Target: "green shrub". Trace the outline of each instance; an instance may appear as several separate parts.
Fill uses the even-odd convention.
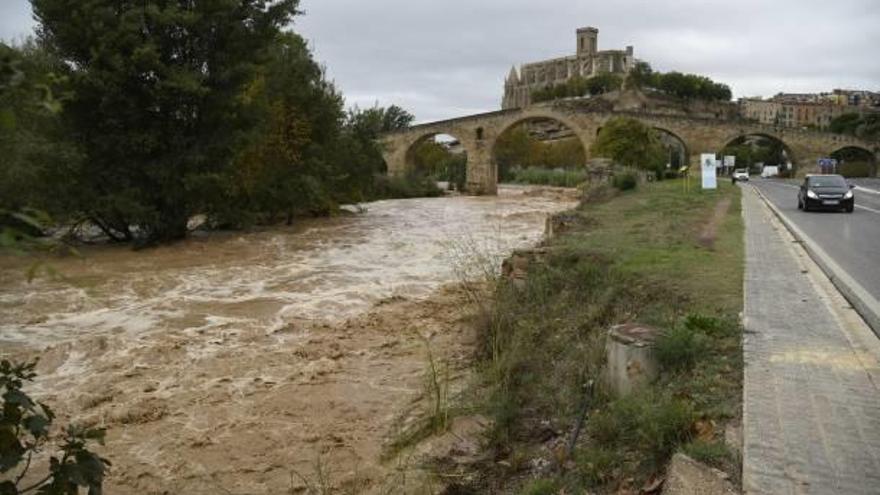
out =
[[[625,173],[621,174],[615,175],[612,181],[612,185],[617,189],[621,191],[633,190],[636,189],[638,182],[637,178],[634,174],[630,173]]]
[[[521,491],[521,495],[554,495],[558,493],[561,488],[561,485],[558,481],[550,479],[539,479],[531,482]]]
[[[691,427],[695,418],[694,410],[688,402],[654,390],[648,389],[641,393],[628,396],[611,402],[608,407],[591,418],[589,430],[591,437],[601,446],[609,448],[621,446],[642,452],[656,466],[660,465],[684,442],[690,437]]]
[[[553,169],[538,167],[530,167],[526,168],[514,169],[509,172],[513,178],[513,182],[523,184],[528,184],[547,185],[561,187],[575,187],[586,181],[588,177],[586,170],[580,169]]]
[[[442,196],[444,193],[442,189],[438,187],[436,182],[432,177],[417,175],[411,175],[403,177],[395,176],[377,175],[374,179],[372,199],[402,199],[424,197],[435,197]]]
[[[682,452],[692,458],[707,465],[720,469],[724,468],[726,464],[734,460],[734,454],[723,442],[719,441],[708,442],[701,440],[696,440],[686,445],[682,448]]]
[[[599,486],[614,478],[613,474],[614,470],[622,462],[622,455],[616,450],[598,447],[590,447],[579,451],[575,454],[575,460],[577,467],[577,472],[582,481],[588,486],[594,487]]]
[[[695,416],[692,405],[684,400],[668,397],[664,397],[659,402],[646,404],[638,425],[639,439],[643,449],[653,457],[656,465],[660,465],[677,449],[680,444],[689,439]]]
[[[838,173],[846,177],[873,177],[875,168],[871,163],[865,162],[846,162],[838,165]]]
[[[731,336],[737,333],[738,329],[738,324],[735,320],[718,318],[704,315],[697,313],[692,313],[685,316],[684,325],[693,330],[702,332],[709,336],[718,337],[722,337]]]
[[[80,486],[90,493],[100,493],[110,462],[90,451],[89,447],[95,443],[103,444],[104,430],[86,428],[70,425],[63,430],[63,435],[51,434],[52,425],[56,417],[53,411],[46,405],[33,399],[23,391],[23,386],[36,378],[36,362],[18,363],[2,360],[0,364],[0,479],[0,493],[13,495],[31,492],[52,495],[80,493]],[[35,484],[24,483],[25,476],[32,467],[43,476],[47,469],[49,474]],[[31,463],[32,457],[48,464],[48,469],[38,468]]]
[[[684,324],[677,325],[661,334],[655,343],[654,351],[658,361],[664,369],[675,371],[691,369],[701,357],[708,352],[708,340],[705,334],[697,328]]]

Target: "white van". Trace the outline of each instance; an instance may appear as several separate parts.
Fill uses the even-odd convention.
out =
[[[779,165],[765,165],[762,169],[761,175],[763,178],[774,177],[779,175]]]

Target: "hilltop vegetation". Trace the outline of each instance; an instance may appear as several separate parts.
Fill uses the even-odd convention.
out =
[[[732,92],[728,85],[716,82],[705,76],[693,74],[686,74],[675,71],[665,73],[655,72],[649,64],[644,62],[638,62],[628,75],[626,83],[630,87],[634,88],[654,90],[661,93],[687,100],[722,101],[729,101],[732,97]]]
[[[572,97],[596,96],[626,87],[654,91],[686,100],[721,101],[728,101],[733,97],[729,85],[716,82],[707,77],[694,74],[686,74],[674,71],[666,73],[655,72],[648,63],[638,62],[625,78],[617,74],[605,73],[588,78],[574,77],[563,83],[549,86],[533,92],[530,98],[536,103]]]
[[[830,124],[829,129],[835,133],[853,136],[868,140],[880,140],[880,113],[870,113],[866,114],[848,113],[835,118]]]
[[[287,220],[303,214],[324,215],[341,204],[396,194],[398,187],[375,180],[385,166],[375,140],[379,133],[408,126],[414,117],[399,107],[344,110],[344,96],[328,81],[302,38],[286,28],[299,13],[298,0],[222,2],[182,4],[151,1],[128,4],[32,0],[38,24],[37,37],[17,46],[0,45],[0,157],[0,210],[9,212],[36,207],[69,226],[87,222],[101,229],[112,240],[142,243],[162,242],[183,238],[194,215],[204,215],[210,227],[236,227]]]
[[[563,83],[549,86],[545,88],[535,91],[531,95],[532,102],[536,103],[564,98],[573,97],[595,96],[619,89],[620,89],[623,83],[623,78],[616,74],[606,73],[587,78],[579,76],[574,77]]]

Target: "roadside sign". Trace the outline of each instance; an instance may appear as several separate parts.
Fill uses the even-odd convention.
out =
[[[820,172],[824,174],[830,174],[835,173],[838,162],[838,160],[828,157],[818,159],[818,164]]]
[[[714,153],[703,153],[701,156],[702,189],[717,189],[716,160]]]
[[[724,164],[725,168],[731,168],[731,169],[735,167],[736,156],[731,156],[727,155],[729,156],[724,156]]]

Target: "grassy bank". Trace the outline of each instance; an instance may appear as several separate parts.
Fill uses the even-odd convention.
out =
[[[561,187],[575,187],[587,180],[587,172],[583,169],[553,169],[537,167],[522,168],[510,170],[511,182],[521,184],[549,185]]]
[[[664,181],[624,193],[602,190],[566,217],[567,232],[547,242],[549,250],[541,262],[530,265],[524,286],[500,281],[492,304],[480,322],[480,362],[485,398],[479,405],[494,425],[488,436],[489,459],[458,488],[473,493],[581,493],[585,488],[599,493],[640,488],[661,474],[670,456],[679,450],[735,474],[739,463],[722,442],[724,423],[739,416],[742,370],[738,316],[742,304],[743,238],[739,189],[723,183],[719,192],[683,191],[681,181]],[[637,321],[664,329],[655,351],[663,367],[660,378],[648,388],[624,400],[611,397],[598,378],[603,365],[605,331],[613,324]],[[570,444],[571,434],[582,417],[587,417],[577,441]]]

